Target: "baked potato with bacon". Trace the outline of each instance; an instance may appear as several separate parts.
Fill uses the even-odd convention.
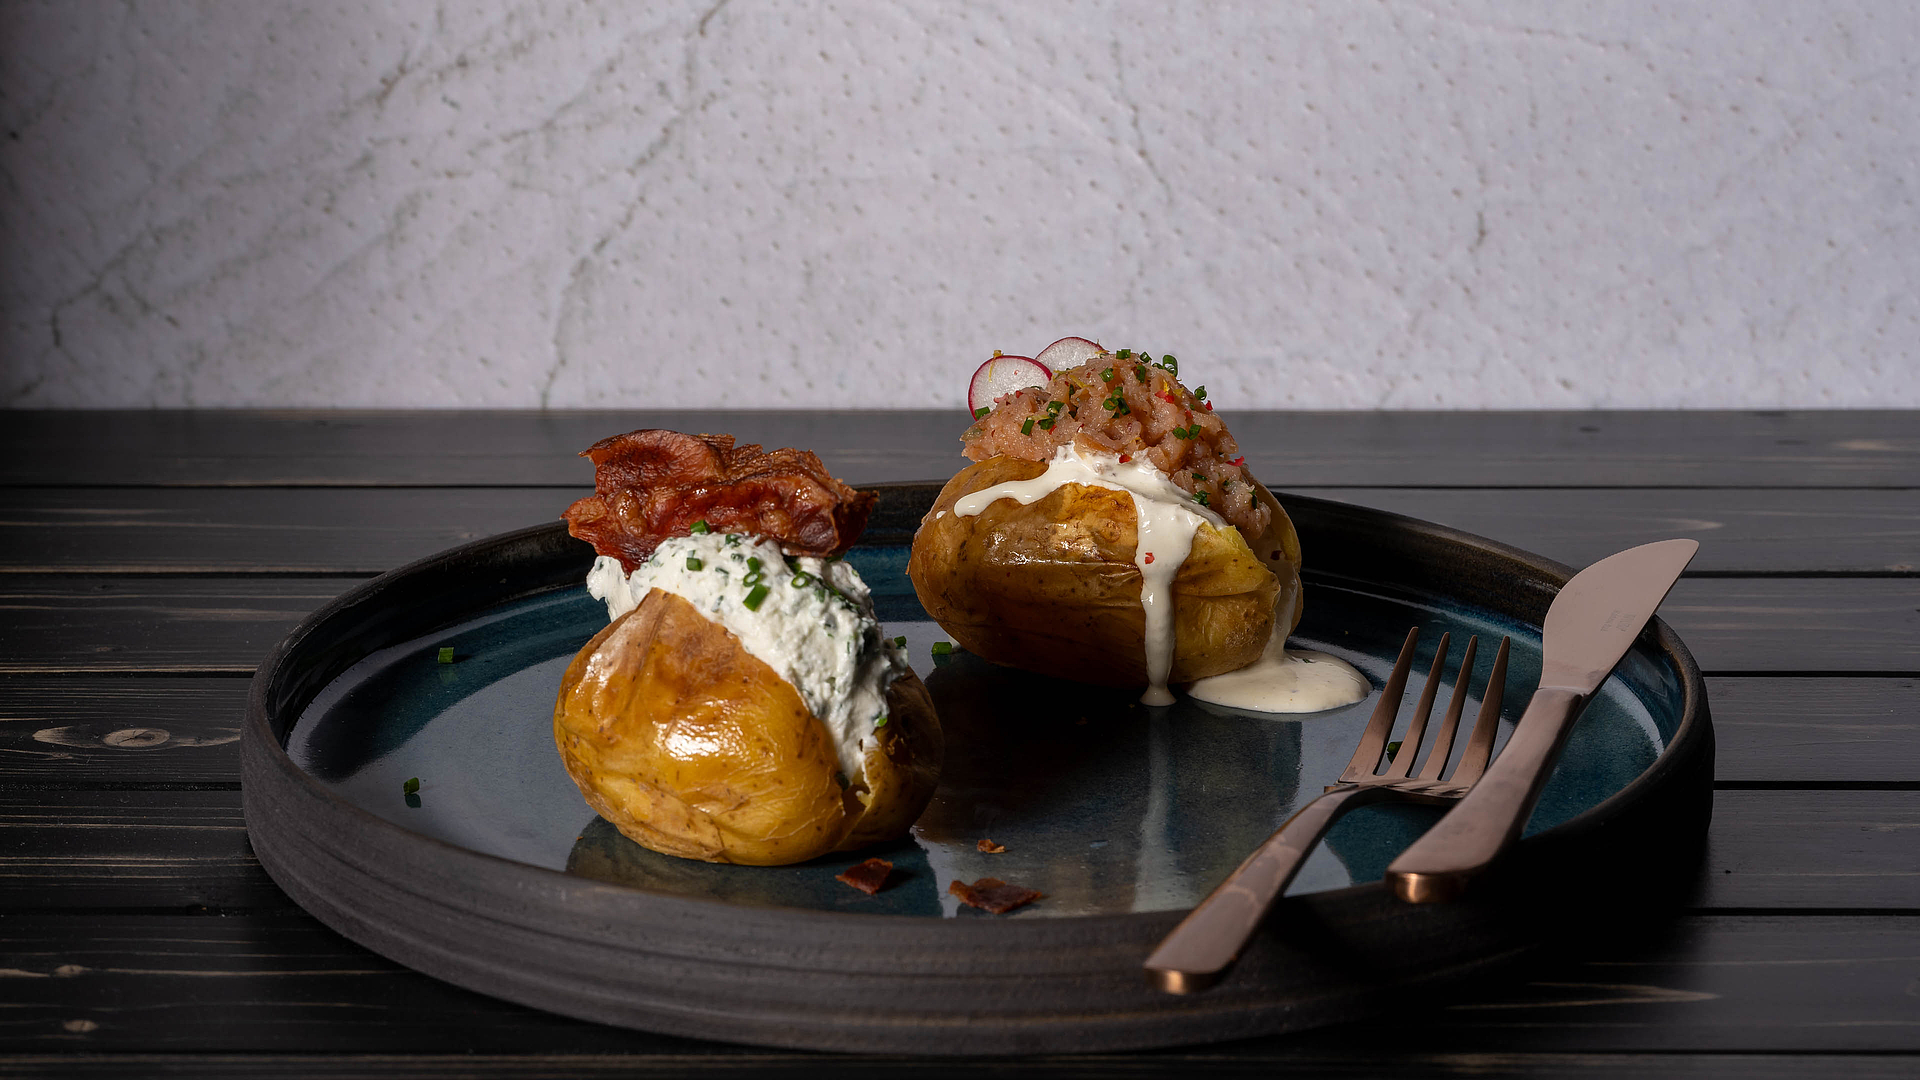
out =
[[[577,653],[564,674],[553,714],[553,734],[563,763],[589,805],[630,839],[652,850],[689,859],[756,865],[794,863],[903,836],[932,796],[943,750],[938,720],[925,688],[907,665],[903,647],[882,637],[866,585],[840,557],[859,535],[874,499],[833,479],[812,453],[734,445],[731,437],[642,430],[595,444],[596,493],[569,508],[570,529],[601,554],[588,578],[589,591],[607,603],[611,622]]]

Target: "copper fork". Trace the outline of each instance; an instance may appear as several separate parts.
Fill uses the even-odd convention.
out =
[[[1420,634],[1417,626],[1411,630],[1357,748],[1338,782],[1297,812],[1239,866],[1164,939],[1143,965],[1151,980],[1163,991],[1183,994],[1204,990],[1219,980],[1326,831],[1351,808],[1389,801],[1446,805],[1461,798],[1482,775],[1490,760],[1502,702],[1510,640],[1503,637],[1482,699],[1482,706],[1460,762],[1449,777],[1441,778],[1452,749],[1477,649],[1477,636],[1469,638],[1449,703],[1432,747],[1416,775],[1413,770],[1449,650],[1450,635],[1442,634],[1428,678],[1406,731],[1396,749],[1388,745]],[[1383,771],[1383,754],[1391,754]]]

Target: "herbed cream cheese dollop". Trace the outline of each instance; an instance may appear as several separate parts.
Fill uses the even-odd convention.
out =
[[[893,681],[910,670],[904,647],[882,636],[869,590],[856,571],[842,560],[785,555],[775,541],[738,534],[708,533],[665,539],[644,563],[628,575],[618,558],[599,556],[586,578],[590,595],[606,603],[610,621],[635,608],[650,589],[658,588],[679,596],[734,634],[749,653],[761,660],[797,690],[804,704],[825,726],[834,743],[841,770],[852,784],[865,783],[865,747],[886,715],[886,691]]]

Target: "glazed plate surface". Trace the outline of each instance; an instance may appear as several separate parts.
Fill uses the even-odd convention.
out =
[[[1499,637],[1514,638],[1501,741],[1522,711],[1540,670],[1539,627],[1470,606],[1461,598],[1426,599],[1308,575],[1305,615],[1290,644],[1335,654],[1363,671],[1376,689],[1365,701],[1329,712],[1291,716],[1236,711],[1187,699],[1162,710],[1137,705],[1138,693],[1064,682],[1005,669],[963,653],[935,659],[931,645],[946,637],[902,587],[905,547],[855,548],[849,559],[879,589],[887,634],[907,636],[913,663],[934,697],[950,746],[941,788],[908,841],[876,852],[896,864],[895,884],[873,897],[852,889],[833,877],[868,854],[836,854],[789,868],[708,865],[653,853],[625,838],[589,809],[561,765],[550,734],[554,698],[566,663],[607,622],[605,608],[578,586],[513,601],[368,657],[330,683],[295,723],[287,748],[294,761],[341,799],[421,836],[538,867],[695,898],[820,910],[941,917],[984,917],[946,892],[948,882],[996,876],[1048,894],[1011,918],[1051,918],[1190,909],[1279,824],[1339,778],[1410,626],[1422,626],[1424,647],[1405,695],[1410,714],[1442,631],[1454,636],[1441,707],[1469,633],[1483,637],[1466,718],[1475,716]],[[1528,830],[1537,833],[1596,805],[1645,771],[1674,732],[1681,704],[1677,684],[1637,654],[1582,718]],[[1290,891],[1311,892],[1377,881],[1390,860],[1438,816],[1434,808],[1382,806],[1356,810],[1324,843]],[[981,854],[982,838],[1006,847],[1004,854]]]

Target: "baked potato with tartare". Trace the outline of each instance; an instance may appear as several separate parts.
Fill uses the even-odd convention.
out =
[[[994,662],[1082,681],[1121,685],[1149,683],[1148,703],[1167,697],[1165,686],[1237,670],[1261,658],[1273,636],[1283,639],[1299,621],[1301,551],[1292,524],[1270,491],[1256,481],[1202,386],[1190,390],[1179,381],[1177,360],[1125,349],[1109,350],[1083,338],[1064,338],[1031,359],[998,354],[976,373],[972,424],[961,437],[970,464],[947,483],[915,536],[908,573],[924,608],[961,646]],[[1189,528],[1192,546],[1169,581],[1154,555],[1174,559]],[[1170,595],[1173,617],[1168,627],[1161,602]],[[1049,371],[1047,360],[1074,365]],[[1144,527],[1151,546],[1138,545]]]
[[[1141,571],[1135,563],[1136,517],[1131,493],[1069,483],[1028,506],[1000,498],[971,518],[952,512],[960,497],[1012,480],[1032,479],[1046,470],[1044,463],[999,455],[969,466],[946,483],[915,537],[908,572],[923,607],[965,649],[997,663],[1094,683],[1131,686],[1147,682]],[[1300,547],[1291,523],[1270,492],[1256,483],[1255,498],[1272,512],[1267,530],[1250,541],[1234,526],[1199,525],[1189,554],[1172,579],[1175,641],[1170,682],[1187,682],[1241,668],[1261,656],[1280,616],[1282,637],[1299,622]]]

